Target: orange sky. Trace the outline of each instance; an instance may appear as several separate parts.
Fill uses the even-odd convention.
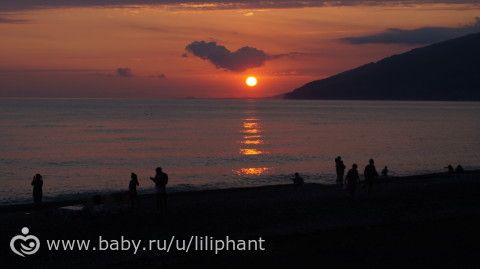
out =
[[[0,12],[0,96],[51,97],[126,97],[130,98],[169,97],[248,97],[271,96],[289,91],[311,80],[323,78],[341,71],[419,46],[418,44],[350,44],[342,42],[341,38],[366,35],[381,32],[388,28],[413,29],[429,26],[448,27],[462,27],[473,22],[480,13],[479,5],[433,5],[381,6],[347,6],[292,8],[203,10],[182,6],[92,7],[30,9]],[[275,56],[262,66],[239,72],[234,72],[217,68],[212,64],[189,53],[185,58],[185,47],[192,41],[214,41],[232,51],[245,46],[253,47]],[[245,87],[244,82],[246,75],[258,76],[259,84],[253,88]],[[116,68],[130,68],[132,76],[120,76],[116,74]]]

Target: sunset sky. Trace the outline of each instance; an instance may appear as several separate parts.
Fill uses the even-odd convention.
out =
[[[0,2],[0,97],[65,97],[160,98],[183,97],[250,97],[271,96],[286,92],[312,80],[323,78],[351,68],[420,46],[480,31],[480,5],[474,1],[372,1],[301,1],[301,5],[294,1],[196,1],[189,3],[182,1],[139,1],[117,0],[59,1],[8,0]],[[244,82],[249,74],[258,77],[258,86],[248,88]]]

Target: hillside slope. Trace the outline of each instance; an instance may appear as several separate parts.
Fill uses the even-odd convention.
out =
[[[420,48],[414,49],[408,52],[383,59],[375,63],[370,63],[359,67],[321,80],[313,81],[282,96],[287,99],[358,99],[381,100],[480,100],[480,33],[477,33]]]

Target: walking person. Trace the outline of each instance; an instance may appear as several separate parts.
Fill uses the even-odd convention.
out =
[[[129,195],[131,203],[131,207],[137,206],[138,208],[139,201],[137,191],[137,186],[139,186],[138,176],[135,173],[131,173],[131,179],[129,183]]]
[[[367,192],[370,196],[375,179],[378,177],[378,173],[375,167],[373,158],[372,160],[371,158],[369,161],[369,163],[365,168],[364,173],[365,181],[365,185],[367,188]]]
[[[161,167],[157,167],[156,170],[156,174],[154,178],[150,177],[150,178],[155,184],[157,200],[157,208],[160,212],[165,213],[166,213],[167,206],[166,187],[167,183],[168,185],[168,176],[167,174],[163,172]]]
[[[349,195],[350,201],[354,201],[356,189],[360,179],[358,171],[358,167],[357,164],[353,164],[351,169],[347,172],[347,175],[345,179],[346,186],[346,190],[347,190]]]
[[[336,180],[337,184],[342,185],[344,180],[344,174],[346,167],[344,164],[344,163],[340,156],[339,156],[335,159],[335,163],[337,179]]]
[[[43,194],[43,179],[41,175],[40,174],[36,174],[33,178],[31,184],[33,187],[33,198],[34,202],[37,207],[41,206]]]

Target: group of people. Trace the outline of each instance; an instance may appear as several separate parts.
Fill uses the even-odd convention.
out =
[[[450,164],[446,167],[445,167],[448,171],[449,174],[462,174],[464,173],[464,169],[460,164],[454,169],[452,165]]]
[[[346,177],[345,174],[346,167],[341,157],[339,155],[335,160],[336,174],[337,176],[336,181],[338,185],[345,185],[351,199],[354,199],[355,194],[357,187],[360,182],[360,178],[358,170],[358,165],[354,163],[349,171],[348,171]],[[364,171],[365,185],[364,185],[367,189],[368,194],[370,194],[375,181],[379,176],[375,166],[374,160],[370,158],[368,166],[366,164]],[[304,180],[297,171],[292,179],[294,185],[302,185],[304,182]],[[381,172],[382,177],[387,178],[389,171],[386,165]]]
[[[154,177],[150,177],[150,181],[151,179],[155,185],[156,195],[156,201],[157,209],[165,213],[167,206],[167,201],[166,186],[168,183],[168,175],[163,171],[161,167],[157,167],[155,171],[156,173]],[[131,203],[132,208],[139,205],[139,200],[137,191],[137,187],[140,185],[139,182],[138,177],[135,173],[131,173],[131,179],[129,183],[129,195]]]
[[[358,170],[358,166],[356,163],[352,164],[352,168],[348,171],[346,176],[344,177],[346,167],[341,157],[339,156],[335,159],[335,163],[337,178],[337,184],[341,185],[345,184],[347,190],[351,199],[354,199],[355,193],[358,186],[360,182],[360,178]],[[367,189],[367,193],[370,195],[373,185],[375,181],[379,176],[375,166],[374,160],[370,158],[368,165],[365,166],[364,171],[364,185]],[[387,165],[381,170],[382,177],[388,177],[389,171]]]
[[[337,183],[341,185],[345,184],[351,199],[353,199],[358,185],[360,181],[357,164],[354,163],[351,168],[344,177],[346,167],[343,162],[343,161],[339,155],[335,160],[337,179]],[[156,201],[157,209],[162,212],[166,212],[167,204],[166,186],[168,183],[168,175],[163,171],[161,167],[157,167],[155,176],[150,178],[155,185],[156,195]],[[137,188],[140,184],[137,174],[131,172],[131,178],[129,183],[128,192],[132,208],[138,207],[139,203]],[[365,168],[364,173],[365,181],[365,185],[369,194],[370,194],[375,179],[379,176],[375,167],[373,159],[369,159],[369,163]],[[36,174],[33,179],[31,184],[33,187],[33,198],[34,202],[37,206],[41,205],[43,192],[42,193],[43,182],[43,178],[40,174]],[[295,185],[302,185],[304,180],[297,171],[292,180]],[[386,165],[381,173],[383,177],[388,177],[388,169]]]
[[[155,171],[156,171],[155,176],[150,178],[155,185],[156,195],[156,204],[158,210],[164,213],[166,212],[167,204],[166,186],[168,183],[168,175],[163,171],[161,167],[157,167]],[[33,187],[33,199],[36,206],[40,206],[42,202],[43,190],[43,178],[41,174],[36,174],[33,178],[31,184]],[[140,185],[138,177],[135,173],[131,173],[131,178],[129,183],[128,192],[131,203],[132,208],[139,205],[139,200],[137,191],[137,187]]]
[[[341,157],[339,156],[335,158],[336,176],[337,174],[336,181],[338,185],[345,185],[346,189],[348,192],[350,199],[354,199],[357,188],[360,182],[360,178],[358,170],[358,166],[355,162],[345,176],[346,167]],[[163,171],[161,167],[157,167],[155,176],[150,178],[155,185],[156,195],[156,201],[157,209],[166,213],[167,203],[166,185],[168,184],[168,175]],[[375,181],[379,176],[375,166],[374,160],[370,158],[368,165],[365,166],[364,171],[364,185],[367,189],[367,193],[370,195]],[[42,202],[43,190],[43,176],[37,173],[33,178],[31,184],[33,187],[33,198],[35,205],[39,206]],[[139,205],[139,200],[137,191],[137,187],[140,185],[138,177],[135,173],[131,173],[131,179],[129,183],[128,191],[132,208]],[[447,167],[449,174],[462,174],[464,171],[463,167],[459,165],[454,169],[452,165],[448,165]],[[292,179],[294,185],[302,185],[304,180],[297,171]],[[382,177],[387,178],[389,171],[386,165],[381,172]]]

